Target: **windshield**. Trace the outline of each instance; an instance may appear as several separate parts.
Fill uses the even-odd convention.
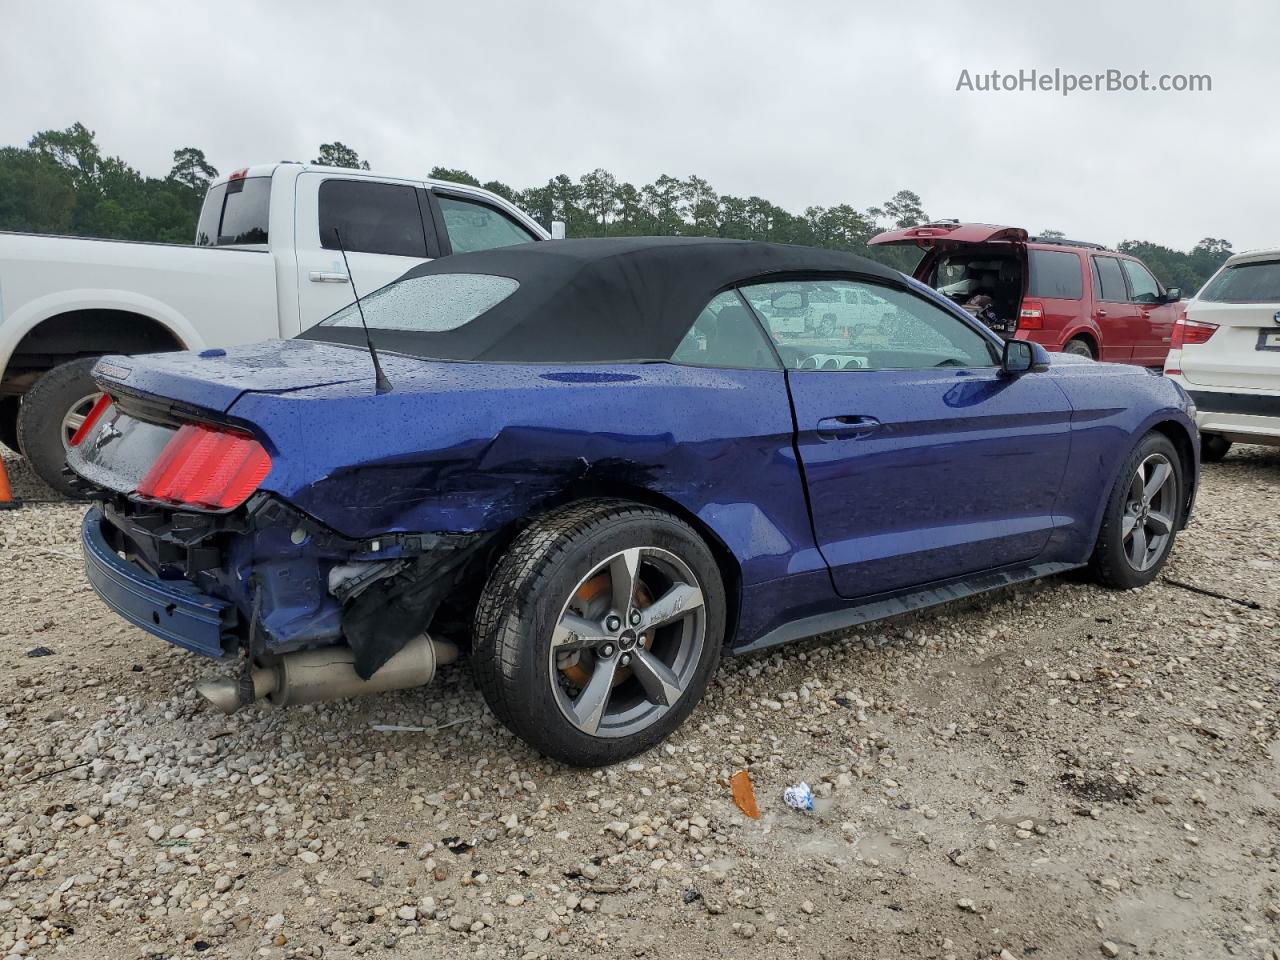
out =
[[[426,333],[439,333],[458,329],[510,296],[520,286],[516,280],[503,276],[458,273],[429,275],[410,278],[391,283],[362,298],[358,307],[354,302],[321,322],[322,327],[361,327],[360,308],[369,329]]]
[[[1224,269],[1208,283],[1198,298],[1203,301],[1245,303],[1280,302],[1280,260],[1241,263]]]

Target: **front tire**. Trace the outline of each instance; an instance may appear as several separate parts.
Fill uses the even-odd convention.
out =
[[[17,437],[20,448],[36,474],[51,488],[64,496],[75,497],[78,493],[63,474],[69,438],[101,394],[90,375],[97,358],[85,358],[68,362],[52,368],[39,379],[23,397],[17,420]]]
[[[1151,432],[1144,437],[1127,459],[1109,497],[1090,566],[1094,578],[1103,585],[1118,589],[1130,589],[1147,585],[1158,575],[1172,549],[1181,515],[1183,483],[1181,459],[1170,440],[1160,433]]]
[[[719,659],[725,628],[725,595],[716,562],[702,539],[683,521],[659,510],[626,501],[590,500],[571,505],[538,518],[516,538],[491,573],[476,611],[471,665],[478,685],[495,715],[520,738],[545,755],[575,766],[601,766],[617,762],[655,746],[681,724],[700,699]]]
[[[1220,461],[1227,455],[1233,443],[1220,435],[1206,434],[1201,436],[1201,461],[1207,463],[1215,463]]]

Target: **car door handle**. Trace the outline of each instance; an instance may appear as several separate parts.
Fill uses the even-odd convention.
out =
[[[319,271],[310,271],[309,276],[310,282],[325,283],[345,283],[349,282],[349,277],[346,273]]]
[[[1107,317],[1107,311],[1100,309],[1095,312],[1095,317],[1099,319]]]
[[[878,430],[881,425],[880,421],[872,417],[849,415],[824,418],[818,421],[817,430],[818,437],[823,440],[853,439],[868,436]]]

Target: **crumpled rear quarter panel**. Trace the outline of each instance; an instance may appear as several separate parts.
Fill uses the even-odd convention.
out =
[[[254,424],[272,449],[273,467],[263,486],[349,538],[392,532],[470,532],[496,530],[550,504],[573,488],[618,493],[640,488],[670,499],[704,522],[740,561],[744,584],[820,567],[792,442],[792,418],[783,374],[776,371],[716,370],[661,364],[612,365],[608,368],[423,362],[397,365],[392,392],[376,396],[367,380],[274,394],[246,393],[231,407],[232,417]]]

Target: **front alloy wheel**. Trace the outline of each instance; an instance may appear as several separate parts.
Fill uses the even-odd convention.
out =
[[[1128,589],[1147,584],[1156,577],[1171,552],[1183,507],[1182,459],[1167,436],[1153,431],[1142,438],[1128,457],[1110,493],[1090,564],[1094,577],[1106,586]]]
[[[1177,508],[1173,466],[1164,453],[1153,453],[1139,463],[1129,486],[1122,524],[1122,531],[1126,557],[1134,570],[1142,572],[1149,569],[1163,557],[1172,534]]]
[[[671,733],[697,705],[717,664],[725,630],[725,599],[719,569],[707,545],[687,523],[663,511],[627,501],[589,499],[540,516],[518,535],[491,572],[475,614],[472,670],[491,710],[512,732],[546,755],[581,767],[614,763],[652,747]]]

